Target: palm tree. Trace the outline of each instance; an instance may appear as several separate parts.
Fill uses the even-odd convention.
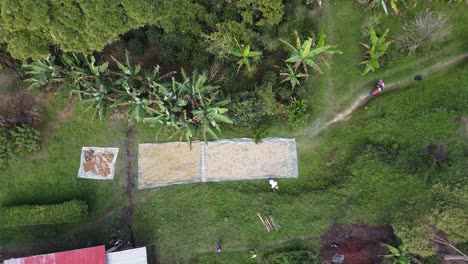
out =
[[[236,38],[234,38],[235,41],[237,45],[237,49],[232,51],[231,50],[231,54],[241,59],[236,63],[240,65],[239,66],[237,70],[238,73],[240,69],[241,69],[244,64],[246,66],[248,71],[250,72],[251,71],[250,62],[251,59],[258,57],[262,55],[262,52],[256,51],[251,51],[251,49],[250,45],[240,45]]]
[[[300,85],[300,83],[299,79],[305,77],[306,77],[307,79],[308,75],[303,73],[298,73],[296,68],[291,67],[289,64],[286,64],[287,68],[288,68],[288,72],[286,72],[280,73],[280,76],[285,76],[285,77],[281,82],[281,83],[284,82],[289,81],[291,84],[293,91],[296,85]]]
[[[296,31],[296,47],[285,41],[281,39],[279,40],[284,43],[290,52],[290,57],[285,61],[288,63],[294,63],[294,68],[297,70],[302,64],[305,74],[308,74],[308,66],[312,67],[320,73],[323,74],[321,69],[315,62],[317,57],[323,54],[342,54],[342,51],[335,49],[338,46],[334,45],[325,45],[325,41],[326,35],[322,33],[320,35],[319,40],[316,45],[311,37],[309,38],[301,44],[301,41]]]
[[[381,66],[379,61],[381,57],[386,53],[389,47],[393,40],[385,42],[389,29],[387,29],[381,37],[377,37],[377,36],[373,28],[371,26],[370,31],[370,38],[371,42],[369,46],[369,44],[361,43],[367,50],[366,54],[364,56],[365,60],[360,64],[366,64],[366,67],[362,75],[364,75],[371,71],[373,72]]]

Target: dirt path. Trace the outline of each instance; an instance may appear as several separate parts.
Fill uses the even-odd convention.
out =
[[[133,167],[136,162],[137,154],[134,148],[136,144],[135,131],[135,127],[130,125],[125,132],[126,136],[125,143],[125,159],[127,163],[125,168],[126,184],[125,190],[128,198],[128,206],[123,207],[121,215],[122,222],[128,229],[130,236],[130,241],[133,247],[135,247],[135,241],[134,234],[132,228],[132,220],[134,211],[135,203],[134,197],[133,193],[135,188],[135,182],[136,176],[134,172]]]
[[[326,122],[325,123],[323,119],[319,119],[313,123],[308,127],[301,132],[301,136],[314,136],[323,131],[323,130],[336,123],[343,121],[353,113],[360,108],[370,101],[373,97],[369,97],[368,90],[364,93],[359,94],[352,104],[344,110],[334,115],[330,121]],[[467,59],[468,57],[468,52],[463,54],[459,55],[438,63],[434,65],[418,71],[417,72],[413,72],[398,81],[393,82],[385,86],[385,92],[395,89],[405,87],[415,80],[413,80],[414,75],[419,74],[426,76],[430,74],[441,70],[451,65],[458,63]]]

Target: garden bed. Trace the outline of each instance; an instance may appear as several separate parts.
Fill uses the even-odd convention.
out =
[[[78,178],[99,179],[113,179],[115,170],[115,164],[117,157],[118,152],[118,148],[107,148],[87,147],[83,147],[82,149],[80,167],[78,174]]]

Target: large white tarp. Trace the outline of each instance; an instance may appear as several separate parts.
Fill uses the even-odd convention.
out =
[[[298,178],[298,170],[296,144],[295,139],[283,138],[264,138],[261,143],[256,143],[251,139],[244,138],[214,141],[207,144],[203,142],[194,142],[191,149],[184,143],[175,142],[158,144],[139,144],[138,168],[139,188],[159,187],[174,184],[217,181],[277,178]]]

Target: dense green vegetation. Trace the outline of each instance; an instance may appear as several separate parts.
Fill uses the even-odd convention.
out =
[[[17,159],[19,155],[20,156],[38,151],[40,147],[39,143],[41,139],[40,133],[33,129],[24,125],[16,126],[12,128],[7,128],[0,125],[0,168],[5,168],[11,160]]]
[[[36,225],[53,225],[67,223],[80,223],[87,219],[87,204],[83,201],[74,200],[59,204],[45,205],[26,205],[22,206],[0,207],[0,227],[18,227]]]
[[[16,104],[0,99],[0,121],[10,127],[32,127],[25,136],[13,142],[15,136],[2,127],[1,139],[11,152],[26,153],[10,159],[0,172],[0,220],[20,216],[10,210],[33,210],[40,215],[34,225],[28,219],[8,220],[0,229],[2,246],[21,249],[22,245],[32,243],[45,252],[107,243],[117,228],[125,241],[150,247],[152,261],[160,263],[320,263],[320,239],[333,224],[362,223],[379,226],[391,226],[398,239],[391,246],[419,260],[434,255],[438,244],[431,242],[437,229],[445,232],[451,242],[465,249],[468,238],[468,176],[466,172],[466,132],[468,67],[465,60],[445,70],[451,59],[466,53],[468,17],[463,13],[463,1],[417,1],[386,1],[389,15],[385,16],[380,0],[362,6],[353,1],[284,1],[150,0],[104,2],[100,0],[15,1],[0,0],[0,63],[8,69],[0,71],[0,93],[24,96],[18,90],[31,88],[27,94],[43,101],[41,111],[28,109],[22,105],[10,113],[4,110]],[[179,185],[137,192],[133,184],[137,176],[136,143],[154,142],[156,133],[157,141],[249,137],[259,140],[268,136],[295,137],[298,145],[299,179],[279,179],[280,189],[273,193],[265,181],[243,181]],[[112,146],[120,148],[114,181],[95,181],[77,178],[81,146]],[[41,212],[42,205],[63,204],[63,212],[74,211],[63,202],[79,199],[87,204],[89,214],[84,223],[61,224]],[[376,97],[346,120],[328,127],[327,122],[373,88],[380,77],[392,88]],[[279,232],[266,233],[256,214],[273,215],[280,226]],[[25,113],[43,117],[33,122],[21,121]],[[11,85],[12,71],[27,84]],[[215,245],[223,244],[223,253],[215,254]],[[250,259],[254,247],[260,250],[256,259]],[[415,74],[423,74],[422,82],[412,81]],[[42,134],[42,142],[38,143],[36,130]]]

